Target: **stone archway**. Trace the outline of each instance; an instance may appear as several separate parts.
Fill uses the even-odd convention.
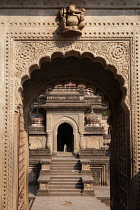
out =
[[[57,151],[64,151],[64,148],[65,144],[67,148],[66,151],[69,152],[73,152],[74,148],[74,141],[73,130],[70,124],[66,123],[61,123],[63,124],[60,124],[58,128],[57,141]]]
[[[130,167],[129,151],[129,147],[127,147],[129,139],[130,138],[126,139],[126,135],[129,136],[130,134],[130,124],[127,126],[126,123],[126,118],[128,119],[127,122],[130,123],[129,116],[129,111],[126,106],[122,108],[121,101],[122,103],[123,94],[121,90],[121,86],[119,82],[114,77],[112,72],[104,68],[103,64],[98,61],[94,62],[90,59],[85,57],[80,59],[74,56],[69,56],[64,59],[60,58],[56,58],[52,60],[51,65],[47,62],[42,64],[41,73],[39,70],[33,71],[30,81],[25,82],[23,87],[25,91],[23,92],[25,93],[24,97],[26,100],[26,92],[28,92],[28,86],[30,86],[32,90],[36,89],[36,91],[47,83],[53,85],[60,80],[56,79],[54,83],[54,78],[57,70],[58,72],[57,77],[61,78],[61,82],[66,82],[69,78],[68,74],[71,74],[72,79],[77,82],[84,81],[88,85],[94,84],[104,95],[108,101],[110,107],[111,113],[110,119],[112,139],[111,152],[111,199],[113,200],[111,208],[118,208],[118,205],[123,206],[124,198],[125,196],[125,206],[128,202],[127,198],[128,198],[129,187],[127,183],[131,172],[126,170],[128,164]],[[48,129],[49,141],[50,143],[52,138],[51,133],[52,131]],[[84,130],[81,129],[80,135],[81,140]],[[26,108],[25,113],[25,117],[28,109],[27,103],[25,105]],[[64,70],[66,69],[61,66],[67,66],[67,71]],[[27,98],[30,98],[30,93],[34,93],[31,91]],[[50,117],[50,123],[48,124],[53,124]],[[55,151],[58,151],[54,144]],[[49,77],[48,81],[45,79]],[[92,73],[94,68],[94,74]],[[64,75],[63,79],[61,75]],[[120,197],[122,194],[122,198]],[[41,81],[41,83],[38,82]],[[57,142],[57,140],[54,141]]]
[[[52,133],[53,132],[49,132],[49,137],[48,141],[50,142],[51,139],[54,139],[54,141],[53,145],[50,145],[51,148],[54,153],[58,151],[58,132],[59,126],[64,125],[62,124],[67,124],[71,129],[70,128],[72,136],[70,137],[74,138],[70,140],[72,140],[72,146],[71,144],[73,151],[71,152],[77,153],[79,151],[79,147],[82,142],[80,142],[80,135],[79,130],[81,129],[79,129],[77,124],[79,123],[77,122],[73,119],[71,117],[67,116],[66,117],[65,115],[57,119],[56,120],[55,124],[52,131],[54,132]]]
[[[19,133],[17,132],[19,125],[18,121],[19,115],[18,109],[22,106],[22,101],[20,97],[21,84],[20,83],[22,77],[22,82],[30,78],[30,73],[34,70],[40,68],[39,66],[47,60],[52,60],[49,58],[60,57],[67,57],[71,55],[78,57],[89,57],[93,61],[98,61],[99,63],[103,63],[104,67],[112,71],[121,84],[121,89],[123,94],[123,98],[119,103],[121,103],[124,111],[122,113],[118,106],[117,122],[115,123],[115,127],[114,140],[116,136],[117,138],[116,142],[112,146],[112,151],[116,152],[114,153],[112,159],[117,153],[117,157],[121,157],[122,154],[122,160],[115,159],[118,165],[114,172],[112,168],[112,197],[111,208],[114,210],[119,208],[123,210],[123,203],[128,204],[124,209],[126,209],[129,205],[130,187],[131,189],[130,180],[136,172],[130,176],[129,170],[130,172],[132,166],[130,162],[131,155],[130,148],[134,145],[131,145],[130,136],[130,130],[131,126],[130,121],[130,106],[131,102],[130,93],[130,83],[133,87],[133,82],[131,79],[129,69],[129,41],[113,41],[107,40],[103,42],[99,40],[97,41],[93,41],[67,42],[64,41],[60,42],[48,41],[43,43],[39,41],[29,41],[28,43],[18,39],[17,42],[15,37],[14,39],[9,41],[10,45],[10,50],[13,49],[13,52],[17,53],[13,55],[17,58],[16,69],[16,77],[14,81],[15,86],[13,86],[13,76],[15,73],[12,69],[15,69],[14,63],[12,63],[12,58],[10,58],[11,65],[8,68],[11,73],[7,75],[7,80],[8,82],[6,86],[7,87],[6,100],[10,102],[7,107],[6,120],[8,123],[6,130],[9,140],[5,142],[6,144],[6,148],[10,148],[10,151],[17,151],[17,144],[13,144],[13,139],[18,139]],[[10,167],[16,166],[16,159],[17,153],[9,153],[7,158],[11,157],[11,164],[9,164],[6,169],[10,175],[9,177],[13,177]],[[121,186],[124,186],[120,191],[116,190],[116,186],[113,177],[117,175]],[[26,190],[24,187],[22,197],[25,197],[24,202],[26,199]],[[135,125],[135,119],[134,114],[132,112],[132,120]],[[9,188],[6,188],[6,192],[13,187],[9,183]],[[60,55],[53,53],[57,51],[61,51]],[[13,118],[13,113],[15,110],[17,114]],[[13,42],[16,43],[16,51],[13,45]],[[26,186],[26,177],[25,173],[24,174],[25,179],[24,184]],[[30,65],[31,66],[30,71],[26,71]],[[25,151],[27,151],[27,145],[25,142]],[[126,151],[125,156],[127,157],[123,157],[123,152]],[[121,172],[121,175],[119,177],[117,172]],[[133,110],[135,110],[135,106],[133,103]],[[17,189],[13,188],[13,190],[15,193]],[[134,135],[133,137],[133,143],[135,140]],[[118,58],[118,50],[120,53]],[[117,151],[115,150],[117,143]],[[7,173],[3,176],[7,177]],[[40,61],[40,56],[43,57]],[[4,194],[5,199],[7,194]],[[134,134],[134,128],[132,128],[133,132]],[[24,172],[26,171],[26,166],[24,170]],[[121,197],[120,201],[118,196]],[[110,52],[106,52],[107,49]],[[101,56],[99,57],[93,57],[95,56]],[[13,98],[13,92],[15,93]],[[128,167],[125,166],[128,164]],[[136,147],[134,147],[134,151]],[[9,199],[11,199],[9,195]],[[25,140],[26,143],[26,137]]]

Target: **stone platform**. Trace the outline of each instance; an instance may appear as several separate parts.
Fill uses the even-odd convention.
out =
[[[36,197],[32,206],[30,210],[64,210],[83,210],[87,209],[92,210],[109,210],[110,208],[111,207],[107,206],[95,197],[75,197],[68,196],[62,197],[56,197],[52,196],[54,197]]]

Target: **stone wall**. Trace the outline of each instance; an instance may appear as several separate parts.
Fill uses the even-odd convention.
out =
[[[140,50],[139,46],[140,38],[140,19],[139,12],[140,6],[139,1],[135,0],[131,1],[102,1],[98,2],[80,1],[75,1],[78,5],[86,8],[85,19],[86,25],[83,30],[81,38],[75,40],[71,39],[62,38],[61,34],[61,30],[58,25],[59,21],[59,9],[64,6],[68,6],[69,1],[42,1],[27,1],[19,1],[0,2],[0,68],[0,115],[1,119],[0,134],[1,139],[0,144],[0,175],[1,179],[0,186],[0,209],[6,209],[10,210],[17,209],[17,203],[16,203],[18,192],[17,167],[17,156],[18,134],[17,132],[19,125],[16,114],[19,110],[19,106],[22,105],[22,99],[20,93],[22,90],[22,85],[24,81],[30,78],[30,74],[33,69],[39,68],[41,58],[45,57],[51,61],[51,55],[56,52],[61,51],[63,56],[68,55],[78,56],[83,53],[87,53],[86,56],[92,57],[102,57],[100,60],[107,69],[110,65],[114,67],[112,70],[116,79],[120,82],[123,96],[122,107],[126,110],[131,110],[131,114],[125,117],[127,123],[131,118],[131,123],[125,126],[128,128],[124,135],[126,139],[129,139],[128,144],[124,144],[124,149],[120,149],[121,142],[118,147],[118,157],[120,152],[127,151],[127,158],[132,160],[126,171],[127,175],[132,170],[131,176],[127,177],[128,181],[131,180],[132,185],[129,190],[134,200],[134,205],[129,198],[126,207],[120,207],[120,209],[139,209],[139,194],[140,190],[139,179],[139,164],[140,158],[138,154],[139,150],[140,132],[139,133],[140,113],[139,98],[140,94],[139,90],[140,80],[139,68],[140,62]],[[111,201],[112,210],[118,209],[118,204]],[[123,132],[119,133],[120,139],[123,139]],[[121,163],[121,169],[128,161]],[[122,182],[125,182],[125,178],[122,176]],[[119,116],[120,123],[123,116]],[[129,130],[131,130],[131,142],[130,137]],[[122,195],[122,201],[126,198]],[[79,53],[74,54],[74,50]],[[29,149],[25,145],[26,151]]]

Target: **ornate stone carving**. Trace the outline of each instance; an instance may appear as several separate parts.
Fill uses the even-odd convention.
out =
[[[86,171],[84,170],[89,171],[90,171],[90,160],[87,161],[81,160],[82,166],[82,171]]]
[[[79,52],[79,56],[83,54],[84,53],[88,53],[92,54],[93,58],[91,59],[96,60],[100,62],[104,57],[104,63],[106,63],[106,68],[108,67],[114,74],[116,78],[116,74],[121,75],[124,80],[124,87],[128,89],[129,89],[128,85],[129,65],[129,41],[103,41],[99,40],[101,41],[75,41],[77,42],[69,41],[29,41],[31,42],[24,41],[20,41],[16,42],[16,76],[18,77],[22,77],[22,75],[28,75],[29,73],[29,68],[37,63],[39,67],[39,62],[42,57],[45,57],[50,60],[54,52],[60,52],[64,54],[65,55],[66,53],[70,53],[70,55],[74,55],[74,53]],[[129,92],[127,92],[127,94],[123,98],[122,103],[124,108],[129,108]],[[88,57],[91,58],[91,55]],[[98,56],[98,58],[95,57]]]
[[[122,42],[120,41],[116,42],[110,41],[87,41],[79,41],[75,42],[71,41],[58,41],[60,42],[54,41],[31,41],[33,42],[19,41],[21,42],[17,42],[16,49],[16,76],[18,77],[25,73],[25,70],[29,68],[29,66],[30,66],[36,63],[38,64],[40,59],[45,56],[47,56],[52,57],[50,56],[55,52],[60,51],[65,54],[66,52],[73,51],[77,51],[81,53],[89,52],[95,56],[100,56],[104,58],[108,65],[109,64],[115,66],[116,69],[118,74],[122,75],[124,79],[128,80],[128,66],[129,52],[128,54],[129,48],[129,42],[127,41]]]
[[[84,19],[84,15],[85,9],[83,8],[75,8],[77,7],[73,4],[71,4],[67,7],[69,8],[62,8],[60,11],[61,20],[61,24],[62,30],[63,28],[62,34],[66,36],[73,36],[80,35],[82,34],[81,30],[84,28],[85,24]]]
[[[124,41],[125,37],[119,39],[123,41],[107,41],[104,37],[104,41],[98,40],[100,41],[82,41],[76,42],[72,44],[72,42],[63,42],[45,41],[45,42],[29,40],[28,42],[22,41],[13,41],[9,36],[6,43],[6,67],[5,90],[5,98],[6,102],[5,111],[5,132],[4,149],[5,147],[4,156],[4,160],[3,167],[4,171],[3,178],[3,208],[12,208],[12,184],[11,180],[13,180],[13,163],[15,163],[13,159],[13,143],[15,139],[13,136],[14,124],[13,113],[13,109],[16,99],[13,95],[14,89],[18,90],[19,85],[20,81],[23,76],[28,75],[28,70],[31,65],[38,63],[40,58],[47,55],[52,56],[53,52],[57,52],[62,46],[62,52],[65,53],[69,51],[75,50],[81,53],[86,52],[90,52],[94,54],[94,56],[100,56],[106,60],[107,64],[113,65],[116,69],[118,74],[122,76],[125,82],[126,90],[129,95],[129,88],[126,84],[131,83],[132,88],[134,88],[134,94],[132,91],[132,109],[137,110],[137,114],[133,110],[132,114],[133,125],[132,129],[134,134],[139,135],[136,125],[136,119],[139,123],[139,108],[137,109],[137,105],[136,101],[139,99],[139,95],[137,95],[135,90],[138,85],[138,80],[136,80],[135,63],[136,65],[135,56],[136,58],[135,51],[129,48],[129,41]],[[123,45],[123,48],[126,53],[124,57],[124,61],[123,62],[120,55],[121,64],[119,62],[118,56],[114,55],[117,53],[111,53],[115,46],[119,48],[120,45]],[[17,61],[16,66],[16,74],[18,83],[18,87],[14,87],[13,83],[15,74],[13,60],[14,60],[13,56],[16,49],[16,57]],[[129,55],[128,53],[129,49],[133,58],[131,63],[131,70],[129,73]],[[137,165],[137,159],[135,151],[134,153],[134,159],[135,161],[133,165],[136,173],[138,169],[135,169]],[[137,138],[135,138],[133,133],[133,142],[134,151],[136,150],[137,146],[136,142]],[[104,50],[106,44],[108,47]],[[10,180],[7,182],[5,182],[6,179]],[[95,52],[91,50],[94,48]],[[33,44],[35,48],[33,50]],[[47,48],[44,48],[46,44]],[[135,183],[135,187],[138,182]],[[40,50],[42,46],[42,51]],[[23,50],[23,55],[21,54]],[[36,50],[39,49],[39,52]],[[40,54],[38,53],[43,52]],[[138,73],[138,67],[137,70]]]
[[[93,183],[91,182],[85,182],[84,185],[84,190],[93,190]]]
[[[48,183],[40,183],[40,190],[47,190],[48,188]]]

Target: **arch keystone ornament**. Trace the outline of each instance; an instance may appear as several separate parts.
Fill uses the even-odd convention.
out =
[[[68,7],[69,8],[62,8],[60,11],[61,20],[62,34],[65,36],[75,36],[82,35],[81,29],[82,30],[84,28],[85,24],[84,19],[84,15],[85,9],[83,8],[76,8],[76,6],[75,5],[71,3]]]

